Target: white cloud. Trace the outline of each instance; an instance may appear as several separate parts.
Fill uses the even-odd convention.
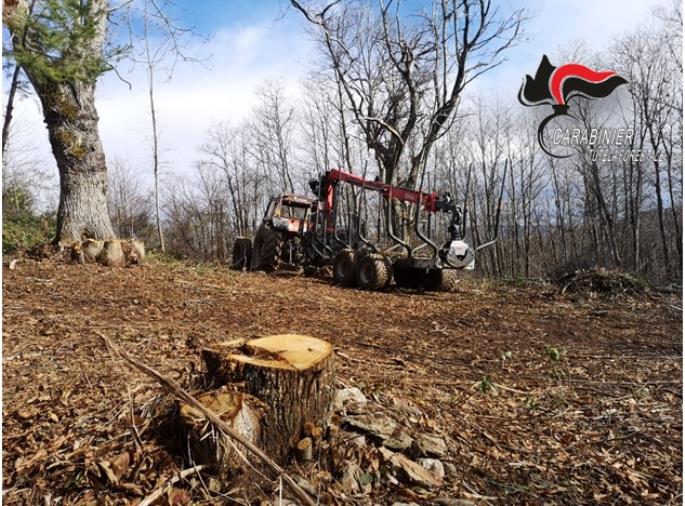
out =
[[[507,52],[508,61],[488,74],[473,87],[488,92],[499,92],[505,95],[515,96],[525,75],[534,73],[543,54],[554,55],[563,54],[567,48],[581,43],[591,52],[602,52],[609,48],[616,37],[650,23],[652,10],[658,5],[662,4],[664,0],[599,0],[589,3],[582,0],[504,0],[499,10],[503,14],[524,6],[533,17],[525,27],[530,40],[515,47]],[[555,65],[566,63],[552,60]]]
[[[215,121],[230,121],[236,123],[246,117],[254,103],[256,88],[271,77],[282,80],[289,95],[296,93],[299,80],[310,68],[314,51],[294,25],[282,21],[274,24],[270,22],[220,30],[208,43],[198,47],[196,53],[212,56],[208,63],[179,64],[170,82],[155,82],[155,102],[161,134],[162,157],[166,174],[187,172],[191,168],[207,128]],[[150,119],[147,84],[143,67],[138,67],[129,74],[124,72],[122,76],[133,84],[131,90],[112,73],[105,76],[98,85],[96,104],[100,118],[99,126],[106,154],[109,160],[118,157],[124,159],[132,167],[140,170],[144,181],[151,178]],[[34,143],[41,157],[47,158],[54,167],[38,101],[34,97],[17,103],[16,115],[31,123],[35,132]]]
[[[166,174],[189,172],[206,130],[212,122],[223,120],[238,122],[247,115],[254,101],[254,90],[268,78],[281,78],[292,96],[300,92],[299,81],[313,65],[316,51],[302,27],[303,23],[299,18],[291,16],[275,22],[268,20],[254,24],[228,27],[219,31],[207,45],[197,51],[202,54],[212,54],[207,66],[196,64],[179,64],[171,82],[157,82],[155,97],[162,137],[163,157]],[[514,97],[524,75],[534,71],[543,53],[553,54],[573,40],[583,40],[591,48],[600,50],[608,46],[613,37],[644,23],[657,1],[600,0],[589,5],[579,0],[533,0],[501,0],[501,13],[522,4],[537,14],[528,27],[532,40],[509,51],[509,61],[473,85],[470,90],[497,94],[503,97]],[[141,171],[142,180],[151,178],[149,133],[150,125],[146,80],[141,67],[130,75],[123,75],[133,83],[132,91],[112,73],[105,76],[98,85],[97,105],[100,117],[100,130],[108,160],[118,156]],[[34,125],[35,134],[33,139],[37,155],[54,165],[37,101],[34,97],[17,104],[17,114]]]

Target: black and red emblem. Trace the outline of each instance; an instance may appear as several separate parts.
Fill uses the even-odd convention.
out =
[[[628,82],[614,71],[597,71],[580,64],[571,63],[556,67],[551,64],[547,56],[543,56],[534,78],[527,74],[518,94],[519,101],[525,106],[552,105],[553,113],[545,118],[540,124],[538,130],[538,140],[541,147],[546,153],[552,156],[563,158],[571,155],[561,156],[551,153],[544,141],[544,129],[548,122],[559,116],[569,116],[569,100],[576,96],[581,96],[591,99],[603,98],[609,95],[619,86]]]

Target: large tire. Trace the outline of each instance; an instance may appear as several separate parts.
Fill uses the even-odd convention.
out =
[[[242,238],[240,237],[235,240],[232,253],[232,259],[231,268],[238,270],[248,269],[251,267],[252,257],[252,241],[248,238]]]
[[[382,288],[384,290],[388,289],[390,286],[392,282],[393,278],[393,266],[392,262],[389,257],[384,255],[383,257],[384,263],[385,261],[386,269],[387,273],[386,280]]]
[[[427,274],[423,283],[424,288],[428,291],[439,291],[452,292],[457,290],[460,280],[459,271],[452,269],[431,269]]]
[[[333,276],[335,281],[342,286],[351,287],[355,286],[357,282],[357,252],[347,249],[339,252],[335,257],[333,263]]]
[[[267,272],[271,272],[278,269],[280,262],[284,242],[280,233],[267,227],[260,227],[255,238],[253,249],[252,264],[252,270],[261,270]]]
[[[400,288],[417,289],[423,287],[426,276],[425,272],[423,270],[419,269],[404,267],[394,267],[393,273],[396,285]]]
[[[357,283],[360,288],[367,290],[379,290],[387,287],[391,274],[388,263],[382,255],[373,253],[367,254],[361,257],[358,262],[356,271],[357,275]]]
[[[448,269],[443,269],[442,274],[442,279],[440,285],[440,290],[447,292],[454,292],[458,290],[458,286],[462,279],[463,272],[462,270]]]

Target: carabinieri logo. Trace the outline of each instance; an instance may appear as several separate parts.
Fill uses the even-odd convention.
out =
[[[553,119],[562,116],[574,117],[569,113],[569,102],[572,97],[581,96],[591,99],[597,99],[607,97],[619,86],[628,82],[614,71],[597,71],[576,63],[571,63],[556,67],[551,64],[547,56],[543,56],[534,78],[527,74],[525,80],[519,91],[518,100],[525,106],[552,105],[553,113],[542,120],[538,128],[538,142],[545,153],[557,158],[566,158],[572,155],[564,155],[554,154],[545,143],[544,136],[544,130],[547,124]]]

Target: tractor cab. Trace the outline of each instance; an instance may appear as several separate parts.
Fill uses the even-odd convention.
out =
[[[284,193],[271,199],[267,208],[263,221],[263,223],[270,225],[273,229],[295,234],[301,234],[307,231],[309,214],[315,201],[312,199],[292,194]]]

